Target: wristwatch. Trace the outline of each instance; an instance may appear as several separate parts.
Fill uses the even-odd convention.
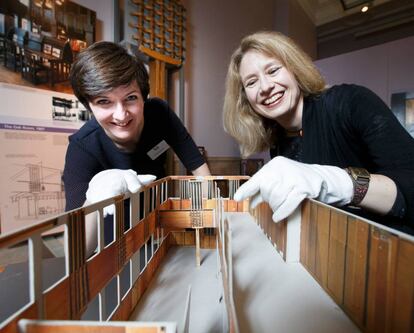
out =
[[[356,205],[360,204],[361,200],[362,201],[366,194],[368,190],[370,179],[370,174],[365,168],[347,167],[346,170],[350,176],[352,180],[354,187],[354,192],[353,197],[351,201],[351,204]]]

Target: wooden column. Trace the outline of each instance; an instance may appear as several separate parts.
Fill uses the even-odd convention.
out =
[[[157,59],[152,59],[149,61],[150,91],[150,95],[153,97],[158,97],[162,99],[167,99],[166,88],[166,77],[167,75],[166,70],[166,66],[165,62]]]

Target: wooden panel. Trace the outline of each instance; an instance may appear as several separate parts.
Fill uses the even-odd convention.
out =
[[[161,227],[172,229],[175,228],[177,229],[190,228],[192,227],[190,211],[159,211],[159,223]],[[203,227],[213,227],[213,210],[203,210]]]
[[[398,240],[396,236],[394,236],[387,232],[379,230],[380,229],[372,227],[370,245],[368,286],[367,303],[367,320],[366,324],[368,331],[375,332],[389,332],[391,327],[393,298],[393,288],[395,284],[395,275]],[[398,308],[402,307],[398,304]]]
[[[195,231],[193,230],[186,230],[184,236],[185,240],[184,241],[184,245],[188,246],[195,245]]]
[[[309,200],[305,200],[302,205],[301,220],[301,229],[300,252],[300,262],[306,267],[308,267],[309,241],[310,232],[309,234],[310,209],[311,203]]]
[[[171,199],[169,200],[170,204],[170,209],[173,210],[180,210],[181,208],[181,200],[179,199]]]
[[[172,245],[183,245],[185,237],[184,239],[185,232],[183,231],[173,231],[175,232],[171,232],[172,239],[171,240]]]
[[[166,200],[165,202],[159,205],[158,209],[161,210],[168,210],[173,208],[171,208],[172,202],[172,200]]]
[[[155,230],[156,219],[157,217],[157,213],[158,212],[154,211],[150,213],[148,217],[147,217],[145,222],[148,223],[149,228],[148,229],[149,236],[153,234],[154,234]]]
[[[69,282],[69,278],[67,277],[57,285],[46,293],[44,300],[45,318],[49,320],[58,320],[70,319],[70,315]]]
[[[345,259],[347,235],[347,216],[332,209],[331,214],[331,220],[329,244],[328,266],[327,289],[333,297],[336,302],[341,305],[343,301],[345,267]]]
[[[210,235],[209,238],[209,248],[211,249],[215,249],[217,246],[217,238],[216,233],[217,233],[216,231],[214,235]]]
[[[183,210],[190,210],[191,208],[191,200],[189,199],[182,199],[181,202],[180,209]]]
[[[369,225],[352,217],[348,217],[348,236],[346,254],[345,279],[344,292],[344,308],[352,317],[357,324],[362,327],[364,326],[364,315],[365,299],[366,283],[367,265],[368,247]]]
[[[216,207],[216,199],[208,199],[203,201],[204,209],[215,209]]]
[[[158,333],[162,331],[159,327],[155,327],[155,325],[152,327],[130,327],[131,324],[123,326],[115,326],[110,324],[112,323],[107,323],[103,325],[89,324],[84,323],[80,325],[71,324],[66,322],[64,323],[57,322],[51,323],[47,323],[40,321],[37,323],[28,323],[23,327],[22,333],[70,333],[74,332],[85,333]]]
[[[330,226],[330,208],[323,206],[318,206],[317,213],[316,238],[317,236],[316,245],[315,270],[315,275],[316,279],[318,279],[322,286],[326,288],[327,284],[328,268],[329,240]]]
[[[230,212],[237,212],[238,210],[238,205],[236,201],[234,200],[230,200],[229,198],[227,206],[227,211]]]
[[[396,268],[396,274],[394,287],[393,308],[393,320],[391,328],[392,332],[406,333],[410,332],[414,332],[414,267],[413,263],[414,253],[414,244],[405,240],[399,240],[398,253]]]
[[[228,210],[228,201],[227,200],[223,200],[222,202],[223,206],[223,209],[226,213]]]
[[[207,163],[212,174],[215,175],[236,175],[240,174],[240,158],[230,157],[215,157],[207,156]]]
[[[118,269],[118,265],[117,258],[118,258],[115,244],[114,244],[105,249],[93,258],[94,259],[87,262],[87,273],[89,285],[89,300],[92,300],[104,287],[112,278],[116,274]]]
[[[134,253],[138,251],[144,243],[145,242],[144,235],[144,221],[141,221],[135,226],[125,234],[126,250],[126,258],[130,258],[133,254]]]
[[[248,201],[246,200],[244,200],[240,202],[237,202],[237,211],[240,212],[248,212]]]

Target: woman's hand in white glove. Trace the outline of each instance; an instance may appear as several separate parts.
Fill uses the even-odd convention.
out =
[[[138,191],[143,185],[147,185],[156,179],[156,176],[152,175],[139,175],[134,171],[130,169],[129,170],[113,169],[109,169],[98,173],[91,179],[86,195],[87,203],[93,203],[125,193],[129,192],[133,193]],[[114,213],[114,205],[111,205],[104,208],[104,217],[108,214],[113,215]]]
[[[284,157],[278,156],[273,159],[264,166],[236,191],[234,198],[237,202],[251,197],[250,205],[253,208],[263,201],[268,203],[273,211],[273,221],[278,222],[290,215],[305,198],[314,198],[328,204],[335,203],[342,205],[350,203],[353,196],[353,184],[351,178],[345,170],[334,166],[327,166],[301,163]]]

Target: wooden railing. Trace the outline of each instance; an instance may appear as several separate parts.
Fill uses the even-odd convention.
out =
[[[331,297],[357,325],[363,332],[414,332],[414,237],[398,231],[313,200],[304,200],[301,211],[300,240],[296,246],[300,246],[300,262]],[[290,219],[276,224],[272,220],[272,212],[267,204],[262,204],[252,212],[258,223],[284,259],[286,259],[287,235]]]
[[[0,324],[0,332],[17,332],[17,324],[20,319],[80,320],[92,302],[97,298],[98,304],[99,320],[127,320],[146,289],[170,246],[181,243],[173,231],[191,227],[191,210],[185,211],[188,201],[181,192],[178,198],[170,197],[175,182],[188,182],[195,177],[185,177],[168,177],[152,183],[135,194],[122,195],[71,211],[0,237],[0,250],[17,246],[22,242],[27,241],[29,245],[28,263],[29,267],[29,283],[30,297],[28,302]],[[42,290],[42,267],[43,263],[42,252],[42,235],[57,227],[64,227],[65,271],[62,278],[46,290]],[[232,194],[238,188],[233,184],[249,177],[206,177],[202,179],[208,184],[209,192],[203,203],[207,210],[202,212],[206,217],[202,220],[207,223],[201,227],[215,228],[214,211],[218,205],[213,189],[216,181],[228,181]],[[85,225],[85,216],[98,211],[98,246],[92,257],[86,258]],[[114,240],[108,245],[104,244],[104,227],[103,208],[111,204],[115,204],[114,225]],[[116,304],[114,309],[106,309],[105,287],[116,278]],[[246,207],[228,198],[221,203],[224,210],[230,209],[234,211]],[[184,211],[175,211],[185,223],[177,225],[172,215],[170,220],[165,218],[167,213],[178,208]],[[207,244],[211,248],[215,232],[202,234],[201,244]],[[121,290],[121,275],[126,271],[129,276],[129,282],[125,294]],[[129,200],[129,216],[125,216],[125,200]],[[140,262],[140,253],[144,253],[143,262]],[[125,220],[129,226],[125,231]]]

